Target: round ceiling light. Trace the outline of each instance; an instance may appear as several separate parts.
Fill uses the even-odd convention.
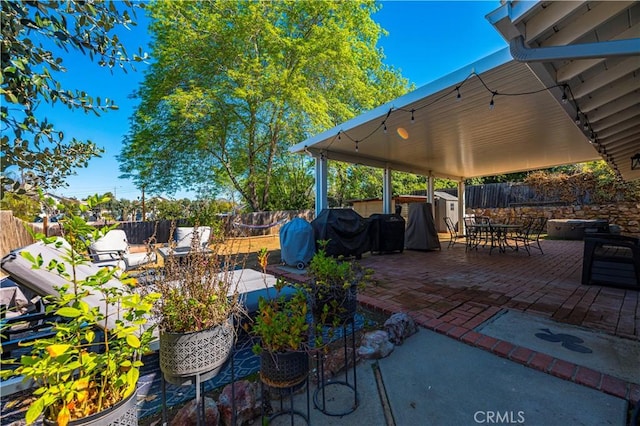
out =
[[[400,127],[397,129],[397,133],[403,140],[407,140],[409,136],[409,135],[406,129]]]

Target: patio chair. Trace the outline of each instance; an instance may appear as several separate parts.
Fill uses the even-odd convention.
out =
[[[640,290],[640,238],[629,236],[604,233],[595,233],[584,237],[584,246],[582,276],[582,284],[588,285],[593,284],[612,286]]]
[[[198,227],[179,227],[175,229],[175,237],[176,249],[190,249],[192,245],[192,240],[197,237],[199,240],[199,245],[202,249],[206,249],[209,245],[209,241],[211,236],[211,227],[207,226],[202,226]]]
[[[450,217],[445,217],[444,220],[448,231],[450,236],[450,239],[448,244],[448,248],[453,247],[458,239],[466,239],[466,236],[458,233],[458,229],[457,229]]]
[[[465,234],[466,246],[465,250],[473,248],[477,248],[479,241],[478,242],[479,234],[479,230],[474,216],[464,216],[465,230]]]
[[[138,268],[142,266],[156,261],[156,256],[155,252],[131,253],[129,243],[125,232],[119,229],[115,229],[109,231],[102,237],[90,244],[89,251],[92,261],[100,266],[115,266],[119,267],[125,271]]]
[[[515,234],[509,238],[514,241],[517,251],[519,247],[517,242],[521,242],[523,247],[529,256],[532,247],[538,250],[543,254],[544,253],[540,244],[540,237],[546,230],[547,217],[536,218],[530,219],[526,222],[521,229],[517,230]]]

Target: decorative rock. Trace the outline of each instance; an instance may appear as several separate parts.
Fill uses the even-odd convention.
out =
[[[186,426],[197,425],[198,412],[199,408],[196,404],[196,400],[192,400],[178,411],[170,423],[171,426]],[[217,425],[219,421],[219,412],[216,404],[213,399],[205,397],[204,399],[205,415],[203,423],[207,425]]]
[[[353,353],[354,349],[351,347],[346,347],[347,358],[345,363],[345,349],[341,347],[337,347],[330,351],[324,355],[324,379],[327,380],[335,376],[346,368],[349,368],[353,366]],[[312,380],[317,381],[319,374],[319,370],[317,374],[312,375]],[[356,364],[358,361],[356,353]]]
[[[226,426],[232,425],[233,417],[232,390],[232,386],[234,387],[235,395],[236,425],[242,425],[250,423],[261,414],[261,408],[257,396],[258,388],[258,384],[249,382],[250,381],[242,380],[225,386],[219,397],[218,406],[223,424]]]
[[[357,350],[357,355],[366,359],[379,359],[387,356],[394,350],[394,345],[389,340],[389,335],[386,331],[380,330],[375,330],[364,334],[362,340],[361,345]]]
[[[402,344],[406,338],[414,334],[418,331],[414,321],[407,313],[394,313],[384,324],[384,329],[389,335],[389,340],[395,345],[402,345]]]

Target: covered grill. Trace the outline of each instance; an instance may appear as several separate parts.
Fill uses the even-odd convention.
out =
[[[317,217],[311,223],[313,228],[316,241],[321,240],[327,240],[329,241],[326,247],[326,253],[331,256],[354,256],[359,259],[363,253],[370,250],[369,227],[369,222],[352,209],[323,209]]]

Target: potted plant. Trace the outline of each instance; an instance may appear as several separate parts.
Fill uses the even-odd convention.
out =
[[[233,280],[233,273],[239,256],[223,252],[222,238],[216,238],[214,243],[206,250],[202,250],[200,226],[195,226],[189,252],[178,256],[172,255],[172,245],[164,261],[164,272],[155,277],[154,290],[161,294],[161,298],[155,309],[160,335],[160,366],[166,380],[175,384],[183,384],[189,378],[205,374],[213,377],[225,363],[231,352],[235,337],[233,316],[242,311],[238,293]]]
[[[308,377],[309,365],[308,355],[306,351],[309,335],[309,325],[307,321],[308,304],[306,294],[299,288],[293,295],[285,296],[281,291],[287,283],[279,278],[274,286],[275,294],[268,298],[260,297],[258,311],[251,328],[252,334],[260,339],[254,344],[253,351],[260,356],[260,380],[268,386],[278,388],[288,388],[302,383]],[[258,256],[264,272],[266,268],[266,250],[260,250]]]
[[[32,263],[33,268],[45,268],[63,277],[67,283],[57,289],[59,296],[48,298],[46,312],[61,319],[51,324],[52,333],[42,338],[37,338],[24,344],[30,350],[18,360],[3,360],[3,362],[18,365],[15,369],[2,371],[3,376],[16,375],[33,380],[35,398],[26,413],[26,423],[31,424],[44,414],[44,424],[117,424],[122,425],[137,424],[137,416],[135,392],[142,364],[141,355],[147,351],[152,337],[153,327],[145,328],[147,317],[159,295],[151,292],[143,296],[132,290],[134,282],[116,268],[105,267],[90,269],[94,274],[83,276],[80,270],[88,271],[82,265],[90,264],[85,242],[108,231],[110,227],[98,230],[88,225],[80,215],[70,215],[62,221],[65,240],[36,233],[35,239],[44,243],[56,245],[65,254],[45,265],[41,255],[21,252],[22,256]],[[80,209],[84,212],[108,200],[104,197],[93,196]]]
[[[345,260],[342,256],[334,257],[327,255],[326,248],[328,241],[318,241],[319,249],[312,258],[307,270],[310,281],[306,284],[306,288],[310,295],[313,317],[317,324],[336,326],[341,325],[353,318],[357,307],[357,290],[362,290],[371,279],[373,271],[362,267],[358,262]]]

